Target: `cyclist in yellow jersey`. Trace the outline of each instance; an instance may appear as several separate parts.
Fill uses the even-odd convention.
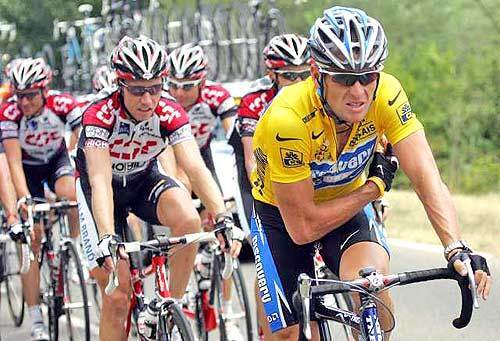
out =
[[[281,90],[261,118],[255,130],[253,148],[257,166],[252,175],[254,205],[251,232],[261,299],[264,304],[272,335],[266,335],[266,340],[295,340],[298,336],[297,318],[292,305],[292,296],[296,289],[297,276],[304,271],[313,277],[313,261],[311,255],[314,244],[320,243],[322,256],[329,268],[343,279],[356,278],[361,267],[373,266],[380,272],[387,273],[389,268],[389,251],[383,230],[376,221],[371,202],[390,189],[398,164],[392,152],[394,145],[394,152],[420,198],[431,222],[445,249],[445,257],[461,275],[465,272],[464,257],[471,257],[479,294],[486,300],[492,283],[484,257],[473,254],[461,237],[456,215],[448,189],[442,181],[420,123],[413,112],[403,88],[396,78],[382,71],[387,54],[387,41],[380,23],[357,8],[333,7],[325,11],[312,27],[309,42],[312,57],[311,78]],[[384,133],[390,143],[384,152],[376,151],[376,145]],[[385,291],[380,297],[388,307],[392,307],[392,301]],[[391,321],[386,314],[381,316],[382,328],[387,329]]]

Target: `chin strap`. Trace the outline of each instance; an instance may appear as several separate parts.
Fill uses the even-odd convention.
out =
[[[320,99],[320,101],[328,116],[332,118],[336,124],[340,125],[343,124],[350,126],[352,126],[352,124],[338,117],[333,110],[329,104],[324,96],[324,75],[320,72],[320,77],[317,79],[319,86],[318,90],[317,88],[317,93]]]

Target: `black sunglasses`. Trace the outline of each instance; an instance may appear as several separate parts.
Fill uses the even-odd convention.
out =
[[[332,78],[333,81],[339,84],[346,86],[353,86],[357,82],[364,86],[368,85],[378,79],[379,73],[377,72],[368,73],[359,75],[360,74],[344,73],[328,73]]]
[[[297,72],[292,71],[280,72],[276,72],[284,78],[290,81],[294,81],[299,78],[302,80],[306,79],[310,76],[310,72],[308,69],[307,71]]]
[[[42,92],[39,90],[35,92],[21,93],[20,92],[16,93],[15,94],[19,101],[20,100],[24,98],[27,98],[28,100],[32,100]]]
[[[148,87],[138,86],[130,86],[123,82],[120,82],[120,85],[126,88],[133,96],[140,97],[144,95],[146,93],[148,93],[153,96],[157,95],[161,92],[163,88],[163,84],[159,84]]]

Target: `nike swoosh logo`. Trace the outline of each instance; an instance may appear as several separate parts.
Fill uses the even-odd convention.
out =
[[[315,140],[319,138],[324,132],[324,130],[323,130],[318,134],[316,136],[313,130],[312,135],[312,139]]]
[[[399,96],[402,90],[401,88],[393,100],[388,100],[389,107],[390,106],[392,106],[395,102]]]
[[[286,141],[301,140],[300,138],[295,138],[281,137],[278,132],[276,135],[276,140],[280,142]]]

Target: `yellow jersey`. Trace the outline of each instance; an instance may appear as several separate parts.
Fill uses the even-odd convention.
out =
[[[354,124],[345,146],[337,157],[335,125],[332,119],[325,113],[311,77],[301,82],[285,87],[278,93],[260,119],[253,138],[253,149],[256,162],[256,167],[252,173],[252,194],[255,199],[269,204],[276,205],[272,182],[285,183],[297,182],[312,177],[315,202],[322,202],[351,192],[364,184],[366,180],[365,170],[374,152],[378,141],[384,133],[391,144],[395,144],[423,127],[412,111],[406,94],[398,80],[388,73],[381,73],[375,97],[366,116],[361,122]]]

